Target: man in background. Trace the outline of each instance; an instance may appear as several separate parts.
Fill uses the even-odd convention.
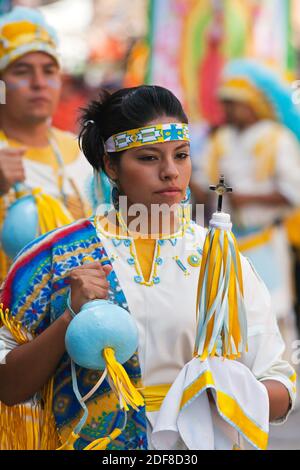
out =
[[[46,22],[39,12],[31,8],[16,7],[10,12],[0,17],[0,79],[5,82],[6,94],[6,104],[0,105],[0,228],[3,223],[8,207],[15,201],[17,194],[15,183],[22,183],[30,190],[38,188],[58,201],[68,221],[86,216],[89,211],[86,195],[87,180],[90,175],[90,167],[79,151],[76,136],[52,127],[51,120],[59,101],[61,86],[61,73],[55,32]],[[0,281],[4,279],[11,261],[2,250],[0,253]]]
[[[293,267],[290,240],[300,245],[299,233],[300,227],[290,218],[296,208],[300,206],[300,114],[292,102],[290,91],[265,67],[252,61],[238,59],[227,66],[218,94],[224,108],[226,123],[212,135],[194,168],[191,186],[192,191],[197,202],[209,202],[208,186],[217,182],[222,173],[227,183],[233,187],[233,194],[226,198],[233,222],[233,229],[237,237],[240,249],[252,262],[254,267],[271,292],[272,307],[288,347],[292,346],[292,341],[295,336],[293,309],[294,305]],[[253,304],[255,310],[255,298]]]

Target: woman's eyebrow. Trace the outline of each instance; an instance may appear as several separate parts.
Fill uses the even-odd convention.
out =
[[[160,153],[160,149],[155,146],[142,146],[144,147],[136,148],[135,150],[140,152],[143,151],[147,152],[152,151]]]
[[[185,142],[186,143],[183,143],[176,147],[175,150],[180,150],[185,148],[189,149],[190,147],[189,143]]]
[[[155,151],[154,152],[160,153],[162,149],[154,145],[150,145],[148,146],[144,146],[134,149],[138,152],[143,152],[141,151],[147,152],[151,151],[151,152]],[[183,143],[176,147],[175,148],[174,150],[178,150],[186,148],[187,149],[189,149],[190,145],[186,142]]]

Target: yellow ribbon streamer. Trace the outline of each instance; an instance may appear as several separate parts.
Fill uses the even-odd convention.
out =
[[[205,293],[201,290],[206,289],[205,297],[206,299],[205,311],[208,312],[211,308],[216,298],[220,281],[220,277],[225,275],[225,268],[229,254],[229,245],[228,234],[224,230],[224,239],[223,250],[220,241],[220,228],[213,231],[209,230],[204,243],[203,254],[198,287],[197,304],[198,306],[201,296]],[[228,333],[223,327],[221,335],[222,343],[222,356],[233,360],[241,355],[237,350],[242,338],[239,320],[237,293],[238,288],[243,296],[243,286],[241,265],[238,248],[235,239],[231,232],[231,237],[234,243],[236,253],[237,269],[236,271],[232,259],[231,261],[227,299],[228,309],[229,314],[228,319]],[[203,350],[200,359],[205,360],[209,355],[213,357],[216,353],[218,345],[216,341],[212,351],[208,351],[211,340],[216,319],[214,312],[207,325],[206,334]],[[207,281],[205,286],[204,279],[207,271]],[[198,355],[197,348],[195,348],[195,355]],[[222,300],[224,300],[224,291]]]
[[[51,196],[42,192],[41,188],[36,188],[32,191],[37,207],[38,217],[40,232],[42,234],[46,233],[58,227],[69,224],[74,220],[71,214],[58,200]]]
[[[105,348],[103,352],[103,356],[106,363],[109,378],[111,382],[111,385],[116,395],[116,396],[120,397],[120,407],[126,411],[128,411],[128,404],[137,411],[139,407],[144,406],[144,400],[142,396],[138,390],[134,387],[129,378],[125,369],[116,359],[114,350],[111,348]]]

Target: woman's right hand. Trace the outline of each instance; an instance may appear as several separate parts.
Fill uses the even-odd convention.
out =
[[[92,300],[99,299],[107,299],[108,297],[109,284],[106,278],[113,268],[109,265],[102,266],[101,262],[95,261],[83,265],[73,269],[70,273],[69,276],[71,292],[71,307],[76,314],[80,311],[81,307],[86,303]]]

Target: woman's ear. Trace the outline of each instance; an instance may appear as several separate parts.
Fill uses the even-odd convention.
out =
[[[116,167],[112,162],[108,155],[105,152],[103,160],[105,171],[108,177],[112,180],[116,180],[118,177],[116,170]]]

